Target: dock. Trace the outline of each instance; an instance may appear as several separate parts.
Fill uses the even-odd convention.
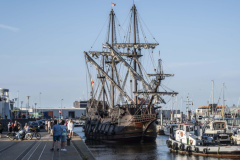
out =
[[[54,151],[49,151],[52,147],[52,143],[53,139],[51,135],[46,132],[38,132],[41,134],[42,138],[38,141],[35,137],[31,140],[12,140],[14,141],[8,140],[10,139],[6,137],[6,132],[2,133],[2,138],[0,138],[0,155],[3,159],[8,160],[68,160],[72,159],[81,160],[95,160],[94,156],[93,155],[86,145],[82,140],[80,136],[76,135],[71,139],[70,143],[71,144],[66,146],[67,151],[57,151],[56,142]]]

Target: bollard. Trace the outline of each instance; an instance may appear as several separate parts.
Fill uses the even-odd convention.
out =
[[[70,142],[71,138],[67,137],[67,146],[70,146]]]

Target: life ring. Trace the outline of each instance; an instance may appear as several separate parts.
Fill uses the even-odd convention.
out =
[[[208,149],[206,148],[204,148],[203,151],[204,154],[207,154],[208,153]]]
[[[180,149],[182,151],[184,151],[184,144],[180,144],[179,150]]]
[[[199,153],[199,148],[196,147],[195,150],[196,153]]]
[[[183,132],[180,132],[180,136],[183,137]]]
[[[186,149],[187,152],[190,152],[191,150],[191,146],[187,146]]]
[[[193,143],[193,140],[190,140],[190,145],[194,144]]]

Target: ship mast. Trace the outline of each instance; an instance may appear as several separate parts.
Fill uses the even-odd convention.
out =
[[[110,15],[111,19],[111,45],[113,45],[114,41],[114,12],[112,8]],[[114,58],[112,55],[112,63],[111,72],[112,78],[114,81]],[[112,92],[111,90],[112,94],[112,109],[114,106],[114,86],[112,82],[112,87],[111,85],[112,88]],[[113,52],[113,50],[110,51]]]
[[[225,113],[225,106],[224,101],[225,103],[224,96],[224,82],[223,85],[223,100],[222,113],[222,117],[224,121]]]
[[[136,8],[134,4],[132,8],[133,12],[133,22],[134,36],[134,45],[136,45]],[[133,55],[134,59],[134,70],[137,71],[137,64],[136,60],[137,62],[136,58],[137,60],[137,55],[136,48],[134,48],[134,57]],[[134,92],[137,92],[137,79],[134,79]],[[135,103],[137,107],[137,95],[135,95]]]
[[[115,14],[112,8],[109,17],[109,25],[107,35],[107,39],[106,44],[109,50],[100,52],[98,51],[94,51],[84,52],[87,64],[89,61],[98,71],[102,76],[102,89],[99,94],[99,99],[103,92],[103,108],[105,108],[105,98],[107,98],[107,101],[113,108],[116,102],[120,101],[115,99],[116,94],[115,91],[116,89],[119,93],[119,99],[121,99],[123,103],[133,104],[136,108],[138,105],[138,95],[147,95],[150,99],[146,107],[146,111],[153,106],[152,105],[154,97],[162,103],[167,103],[160,96],[167,95],[176,95],[178,92],[167,92],[166,90],[163,92],[158,92],[158,88],[161,84],[161,80],[165,79],[167,77],[173,76],[173,74],[164,74],[161,67],[161,61],[159,61],[159,73],[151,74],[147,74],[149,77],[156,76],[156,82],[154,86],[151,86],[151,84],[145,80],[142,70],[141,62],[140,62],[138,57],[141,57],[141,49],[153,49],[160,44],[156,43],[152,43],[144,42],[146,43],[140,43],[138,25],[138,21],[137,10],[135,4],[133,4],[131,11],[132,12],[130,21],[131,21],[128,34],[130,34],[126,36],[127,43],[117,43],[116,34]],[[134,80],[134,88],[133,95],[134,93],[134,98],[128,95],[127,91],[123,91],[126,84],[127,78],[130,75]],[[116,64],[121,63],[127,70],[125,77],[123,82],[122,82],[118,72]],[[90,57],[96,57],[97,60],[101,54],[102,58],[103,56],[102,63],[103,63],[102,67]],[[128,52],[120,52],[118,48],[127,48]],[[142,83],[143,91],[140,92],[138,82]],[[127,58],[131,58],[131,62],[129,63]],[[108,63],[109,64],[106,68],[104,63]],[[146,41],[146,37],[143,32],[144,39]],[[105,72],[105,68],[110,69]],[[125,97],[127,101],[124,101],[123,97]],[[105,86],[108,88],[106,93]],[[131,54],[129,51],[132,47]],[[105,79],[107,80],[106,85],[105,83]],[[108,87],[110,83],[111,88]],[[133,59],[133,63],[131,63]],[[151,98],[149,97],[151,94]],[[108,95],[110,98],[109,100]]]

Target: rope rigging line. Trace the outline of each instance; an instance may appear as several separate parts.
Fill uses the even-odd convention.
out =
[[[140,28],[143,35],[143,36],[145,43],[148,43],[148,41],[146,37],[146,35],[144,31],[143,27],[140,20],[139,20]],[[152,55],[149,49],[148,52],[150,56],[154,69],[156,69],[156,65],[153,57],[153,52]],[[139,19],[141,18],[139,16],[141,15],[138,14]]]
[[[102,31],[105,26],[105,24],[108,18],[107,18],[104,23],[104,24],[101,29],[97,37],[93,43],[89,51],[91,51],[91,50],[95,44],[100,35]]]
[[[160,86],[166,91],[168,91],[164,89],[167,88],[169,90],[173,92],[175,91],[166,86],[162,84]],[[163,88],[164,86],[165,88]]]
[[[148,31],[152,37],[155,41],[157,43],[158,43],[154,36],[153,35],[150,31],[149,29],[143,20],[140,14],[138,12],[138,15],[141,20],[146,27]]]
[[[111,15],[109,15],[109,21],[106,33],[106,42],[109,42],[110,33],[111,23]]]
[[[90,74],[87,62],[86,63],[85,62],[86,66],[88,72],[86,73],[88,73],[90,78],[91,78],[91,74]]]

